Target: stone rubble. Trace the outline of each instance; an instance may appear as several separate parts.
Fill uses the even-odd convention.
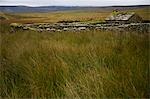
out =
[[[139,31],[143,32],[144,31],[149,32],[150,28],[150,23],[138,23],[122,24],[110,24],[104,23],[100,24],[96,24],[92,25],[94,24],[77,23],[57,23],[51,24],[47,23],[41,24],[21,24],[13,23],[9,25],[12,25],[10,26],[16,29],[31,30],[41,32],[46,31],[50,32],[54,32],[58,31],[56,32],[69,31],[81,31],[96,30],[115,30],[113,29],[118,30],[116,29],[121,30],[119,29],[123,30],[134,31]]]

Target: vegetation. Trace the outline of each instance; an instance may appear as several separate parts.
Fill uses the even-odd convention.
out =
[[[102,21],[109,15],[111,11],[77,11],[70,11],[66,12],[36,13],[7,14],[0,12],[0,16],[6,18],[6,20],[1,20],[0,27],[0,63],[1,61],[0,70],[0,97],[3,98],[99,98],[148,98],[149,96],[149,37],[149,33],[143,33],[139,34],[135,32],[105,31],[91,31],[69,32],[46,32],[38,33],[40,32],[18,30],[16,31],[12,30],[8,24],[13,22],[17,23],[62,22],[71,21],[90,22],[94,24]],[[138,13],[144,20],[149,20],[149,10],[145,9],[135,9],[129,11]]]
[[[88,22],[92,23],[95,22],[103,22],[107,16],[111,13],[113,9],[105,10],[103,11],[98,9],[96,10],[92,10],[94,11],[89,10],[88,12],[88,10],[84,11],[80,10],[82,11],[60,11],[56,12],[42,13],[18,13],[14,14],[10,13],[12,14],[4,13],[0,12],[0,16],[2,16],[8,19],[2,22],[3,23],[48,23],[46,22],[51,23],[65,21],[71,21]],[[149,16],[150,12],[149,11],[149,7],[145,7],[147,8],[139,8],[131,10],[126,10],[128,11],[123,10],[123,12],[134,12],[138,14],[140,16],[145,20],[149,20],[150,19]]]
[[[0,77],[1,93],[2,98],[6,97],[11,98],[101,98],[145,98],[150,96],[148,91],[149,87],[148,83],[149,79],[148,77],[149,65],[149,34],[138,34],[133,32],[129,33],[128,32],[96,31],[84,31],[76,33],[72,32],[52,33],[45,32],[41,33],[30,31],[25,31],[19,30],[14,33],[11,30],[9,26],[3,24],[0,28],[1,32],[1,53],[0,57],[1,61]]]

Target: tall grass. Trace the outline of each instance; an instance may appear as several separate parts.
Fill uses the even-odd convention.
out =
[[[145,34],[129,33],[125,32],[123,33],[115,32],[85,31],[77,33],[70,32],[54,33],[39,33],[31,31],[20,31],[13,33],[9,33],[8,27],[5,29],[3,25],[1,28],[1,39],[2,37],[1,46],[1,68],[0,70],[1,74],[0,78],[1,88],[1,97],[16,98],[135,98],[148,97],[149,95],[148,93],[149,87],[148,83],[149,79],[149,35]]]

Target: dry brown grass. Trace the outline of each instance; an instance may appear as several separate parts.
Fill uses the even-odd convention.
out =
[[[110,11],[97,11],[99,10],[95,11],[91,12],[92,11],[84,11],[80,10],[82,11],[71,11],[57,12],[41,13],[25,13],[15,14],[9,15],[9,14],[7,15],[9,19],[9,20],[4,21],[1,23],[48,23],[46,22],[51,23],[52,21],[52,23],[64,20],[73,20],[71,21],[77,20],[83,22],[91,22],[104,21],[107,16],[112,12]],[[130,11],[135,12],[141,16],[144,20],[149,20],[149,8],[140,8],[142,9],[127,10]],[[16,18],[17,15],[20,18]]]

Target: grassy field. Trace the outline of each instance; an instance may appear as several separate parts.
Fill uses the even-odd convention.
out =
[[[11,34],[9,26],[5,25],[1,25],[1,53],[0,57],[1,61],[1,68],[0,70],[1,74],[0,78],[1,88],[1,97],[16,98],[99,98],[139,98],[144,98],[149,97],[149,75],[149,34],[139,34],[132,32],[130,33],[126,32],[122,33],[118,32],[110,32],[92,31],[86,32],[86,31],[75,33],[71,32],[53,33],[46,33],[48,32],[39,33],[31,31],[17,31]]]
[[[108,10],[104,11],[100,10],[88,11],[79,11],[81,10],[77,11],[61,11],[45,13],[18,13],[14,14],[2,13],[1,11],[0,16],[3,16],[7,18],[7,20],[1,22],[4,23],[14,23],[12,22],[19,23],[53,23],[65,20],[65,21],[68,20],[74,21],[78,20],[76,21],[87,22],[100,22],[105,20],[105,18],[111,14],[112,10]],[[149,14],[150,16],[149,8],[148,7],[144,8],[131,10],[126,11],[126,10],[123,12],[135,12],[140,16],[144,19],[142,20],[148,20],[150,19]]]
[[[78,20],[84,22],[92,22],[103,21],[105,17],[111,13],[105,11],[101,12],[97,11],[93,12],[86,11],[86,12],[67,11],[65,12],[37,13],[30,13],[12,14],[0,13],[1,16],[5,16],[8,20],[1,21],[0,32],[0,63],[1,61],[0,70],[1,75],[0,78],[0,97],[3,98],[64,98],[72,99],[73,98],[98,98],[148,98],[149,96],[149,44],[150,40],[149,37],[149,33],[139,33],[134,32],[104,31],[95,31],[67,32],[53,32],[55,33],[46,32],[38,33],[40,32],[18,30],[18,31],[13,32],[8,23],[14,22],[25,23],[52,22],[56,22],[64,20]],[[136,10],[130,10],[138,13],[145,20],[149,19],[148,13],[147,9],[138,9]]]

